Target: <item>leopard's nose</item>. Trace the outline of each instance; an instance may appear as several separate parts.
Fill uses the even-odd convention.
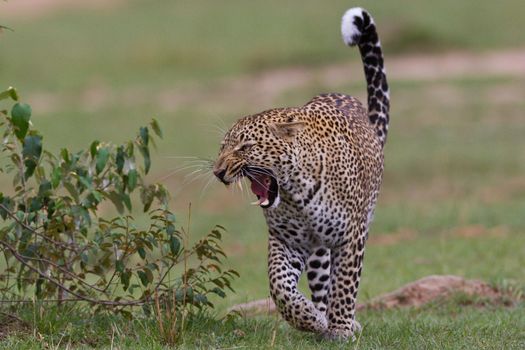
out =
[[[213,171],[214,175],[222,182],[225,184],[227,184],[227,183],[224,179],[225,173],[226,175],[226,169],[217,169]]]

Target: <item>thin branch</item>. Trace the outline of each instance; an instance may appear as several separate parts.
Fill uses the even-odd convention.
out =
[[[4,205],[0,202],[0,209],[4,210],[7,214],[9,216],[16,222],[21,226],[27,230],[35,234],[51,243],[61,247],[65,249],[71,250],[76,252],[76,248],[78,248],[74,245],[70,245],[57,241],[56,241],[37,231],[37,230],[18,219],[18,217]]]
[[[50,277],[46,274],[25,261],[23,256],[18,253],[15,248],[6,242],[0,239],[0,244],[1,244],[10,251],[17,260],[29,269],[38,274],[42,278],[46,280],[60,288],[79,299],[90,303],[111,306],[131,306],[144,304],[145,299],[131,301],[127,300],[121,301],[103,300],[99,300],[84,296],[68,288],[61,283]]]
[[[25,255],[19,254],[18,255],[19,257],[23,259],[36,261],[46,263],[54,267],[59,270],[70,278],[78,280],[80,283],[86,286],[99,292],[103,292],[104,290],[88,283],[86,282],[74,273],[69,270],[50,260],[44,258],[36,257],[30,257]],[[0,244],[7,244],[7,242],[0,240]]]

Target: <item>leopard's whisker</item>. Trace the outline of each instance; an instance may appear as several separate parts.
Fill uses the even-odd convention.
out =
[[[155,180],[161,182],[166,180],[171,177],[181,172],[197,168],[200,169],[206,169],[199,165],[191,165],[187,166],[181,167],[169,172],[169,173],[162,176]]]
[[[209,174],[209,178],[205,185],[201,191],[200,198],[203,198],[208,188],[213,182],[214,178],[213,174]]]

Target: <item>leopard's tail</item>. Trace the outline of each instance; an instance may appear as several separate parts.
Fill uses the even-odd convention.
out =
[[[375,127],[382,144],[384,145],[387,136],[389,120],[389,108],[390,104],[389,93],[381,46],[374,21],[368,12],[361,8],[350,8],[343,16],[341,29],[343,40],[348,46],[358,45],[360,51],[367,83],[368,103],[368,116],[370,121]]]

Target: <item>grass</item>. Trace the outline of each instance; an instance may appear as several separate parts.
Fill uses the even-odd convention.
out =
[[[273,0],[262,3],[237,0],[220,3],[199,0],[189,3],[164,0],[151,5],[140,1],[128,1],[125,6],[115,6],[100,10],[76,10],[62,11],[47,17],[28,20],[10,18],[9,13],[1,12],[0,19],[4,24],[15,29],[15,33],[7,32],[1,39],[0,75],[5,82],[15,81],[22,91],[42,90],[63,93],[67,91],[79,92],[91,84],[102,83],[115,88],[129,87],[156,88],[185,84],[196,79],[202,82],[218,76],[234,75],[286,65],[315,65],[349,59],[349,53],[340,42],[338,22],[343,11],[350,6],[366,6],[373,14],[383,30],[381,34],[387,53],[427,50],[440,51],[451,47],[476,50],[525,45],[525,27],[520,18],[521,0],[505,0],[497,3],[489,2],[444,0],[437,4],[404,0],[394,3],[336,0],[328,6],[312,0],[283,2]],[[38,53],[39,61],[35,62],[33,53]]]
[[[466,300],[460,297],[447,301],[432,304],[418,310],[414,309],[360,312],[360,320],[364,331],[353,345],[342,343],[325,341],[314,335],[302,333],[291,328],[281,320],[275,317],[225,319],[221,321],[217,321],[204,314],[200,315],[189,321],[183,338],[178,344],[181,348],[196,349],[242,348],[259,349],[340,349],[347,348],[372,349],[437,349],[453,349],[464,348],[487,349],[501,348],[508,349],[519,349],[525,345],[525,336],[522,331],[525,324],[525,310],[523,305],[511,309],[500,307],[493,307],[488,310],[462,305]],[[8,349],[72,348],[107,348],[166,349],[170,347],[161,345],[157,327],[155,323],[148,319],[137,319],[133,321],[126,321],[114,316],[97,316],[91,319],[83,319],[78,310],[66,310],[67,318],[63,317],[64,310],[52,310],[48,315],[35,321],[41,332],[22,337],[12,336],[4,340],[0,347]]]
[[[363,97],[363,84],[329,85],[312,82],[274,97],[224,95],[223,86],[249,74],[256,75],[268,69],[297,66],[309,69],[358,58],[340,43],[337,24],[342,10],[351,5],[366,5],[379,23],[387,58],[399,53],[463,49],[478,52],[525,46],[525,26],[519,15],[522,4],[519,0],[488,2],[447,0],[437,3],[399,1],[395,3],[332,1],[330,7],[315,1],[276,2],[246,2],[238,0],[223,3],[158,1],[154,6],[137,1],[102,10],[68,10],[31,20],[11,19],[2,11],[0,22],[17,30],[0,35],[0,83],[16,85],[34,110],[33,124],[45,134],[44,143],[51,149],[87,147],[93,139],[121,142],[129,138],[154,115],[159,119],[166,135],[155,156],[152,180],[161,179],[174,195],[173,205],[183,226],[188,205],[192,201],[192,229],[194,240],[216,223],[228,228],[225,243],[230,265],[242,274],[234,286],[238,292],[215,302],[219,318],[233,304],[268,296],[266,261],[267,231],[259,209],[248,206],[250,194],[229,193],[215,182],[204,191],[205,181],[185,182],[184,171],[170,175],[185,164],[181,156],[214,157],[220,137],[214,129],[227,127],[239,116],[279,105],[299,105],[320,91],[344,91]],[[501,286],[517,284],[522,290],[525,277],[524,195],[525,147],[523,115],[525,87],[519,76],[480,77],[445,78],[432,81],[392,80],[392,122],[386,152],[385,179],[367,250],[360,297],[362,302],[428,274],[451,274],[483,279]],[[525,303],[513,308],[495,306],[485,309],[452,300],[417,309],[359,312],[358,317],[365,329],[354,348],[433,348],[517,349],[525,347]],[[0,347],[30,349],[71,345],[75,347],[163,348],[156,324],[150,319],[125,320],[115,316],[86,317],[80,309],[52,310],[40,316],[30,305],[15,311],[31,329],[1,340]],[[270,348],[288,349],[343,348],[343,344],[329,343],[293,330],[273,315],[219,322],[202,315],[190,325],[180,345],[184,348]],[[0,178],[0,190],[10,192],[10,182]],[[377,237],[400,237],[391,243],[382,243]]]

